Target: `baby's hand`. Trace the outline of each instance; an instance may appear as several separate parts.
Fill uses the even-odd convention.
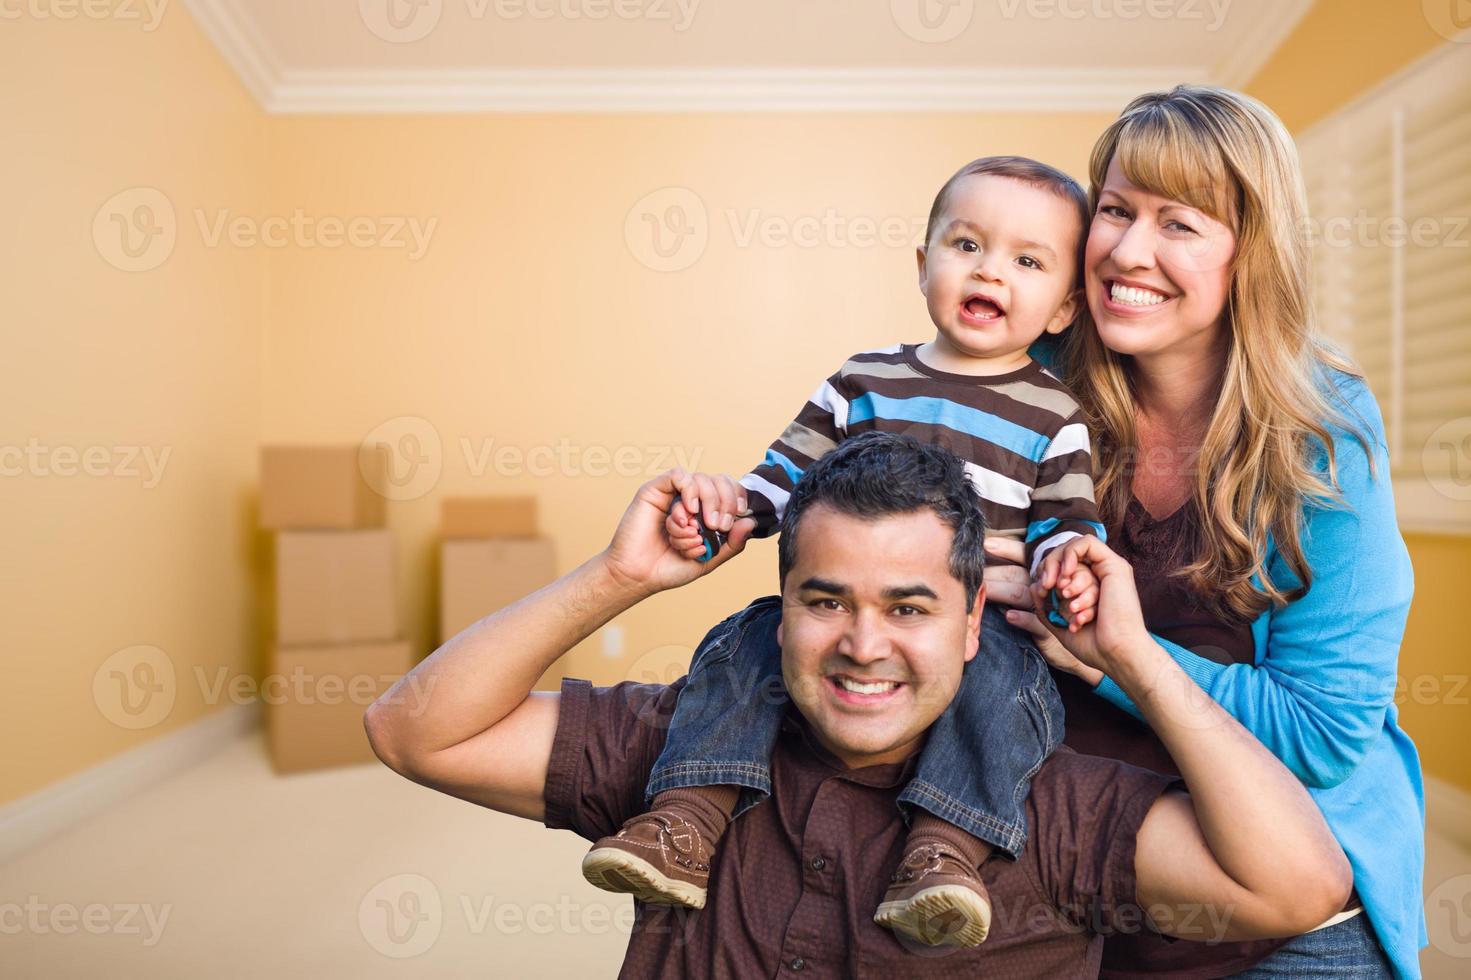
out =
[[[1069,631],[1075,633],[1082,627],[1094,619],[1099,594],[1098,579],[1087,565],[1080,563],[1066,580],[1059,581],[1058,591],[1061,598],[1063,615],[1069,622]]]
[[[1060,599],[1058,605],[1061,613],[1068,623],[1069,632],[1076,633],[1095,618],[1099,592],[1098,579],[1086,563],[1078,559],[1076,550],[1064,545],[1047,552],[1038,568],[1035,581],[1045,588],[1055,589]]]
[[[696,560],[704,555],[705,545],[694,520],[685,507],[682,500],[677,498],[665,522],[666,534],[671,548],[688,559]]]
[[[679,494],[664,524],[671,548],[690,559],[697,560],[705,554],[705,545],[695,518],[698,513],[707,528],[728,534],[737,520],[748,513],[746,491],[732,477],[722,474],[689,473],[676,469],[673,478]]]

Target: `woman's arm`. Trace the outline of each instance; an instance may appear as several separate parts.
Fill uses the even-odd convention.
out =
[[[1200,687],[1259,739],[1300,779],[1313,788],[1333,786],[1350,777],[1381,730],[1394,694],[1398,657],[1413,587],[1413,572],[1396,521],[1387,454],[1378,407],[1360,381],[1345,393],[1373,451],[1374,475],[1363,445],[1350,433],[1335,431],[1334,444],[1342,505],[1306,507],[1301,538],[1305,557],[1314,575],[1308,594],[1269,615],[1263,660],[1256,666],[1219,664],[1156,636],[1156,641]],[[1139,717],[1138,711],[1120,687],[1105,676],[1094,690],[1107,700]],[[1274,558],[1269,571],[1283,585],[1296,583],[1282,560]]]
[[[1138,833],[1135,855],[1136,898],[1157,928],[1168,934],[1197,939],[1248,938],[1295,935],[1313,927],[1344,906],[1354,881],[1349,862],[1302,783],[1258,740],[1207,697],[1146,632],[1130,566],[1099,540],[1087,536],[1062,546],[1087,560],[1099,580],[1098,618],[1067,638],[1080,661],[1111,674],[1129,693],[1178,766],[1190,795],[1167,794],[1155,802]],[[1198,914],[1204,907],[1217,932],[1202,934]],[[1046,588],[1039,584],[1032,592],[1040,602]]]

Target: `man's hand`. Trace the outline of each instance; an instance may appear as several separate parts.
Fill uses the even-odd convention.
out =
[[[491,614],[452,637],[371,705],[363,718],[371,747],[386,765],[416,782],[478,804],[532,819],[542,819],[550,754],[560,711],[558,695],[531,691],[536,682],[558,658],[647,595],[690,582],[740,552],[755,523],[749,520],[733,528],[721,553],[706,564],[687,559],[671,548],[662,527],[676,492],[676,471],[662,474],[640,487],[622,518],[608,547],[549,585]]]
[[[708,529],[728,535],[742,516],[748,513],[746,491],[734,478],[723,474],[689,473],[681,469],[671,470],[678,494],[665,523],[666,532],[675,549],[690,559],[698,560],[705,552],[705,544],[696,525],[696,515],[704,514],[700,519]]]
[[[749,518],[734,519],[731,513],[723,514],[718,527],[727,533],[724,546],[709,562],[700,562],[686,555],[669,536],[666,526],[682,487],[698,492],[695,478],[702,476],[673,468],[640,487],[621,520],[601,558],[609,574],[621,584],[645,596],[686,584],[708,573],[741,552],[755,527],[755,521]],[[706,501],[723,499],[721,494],[710,496],[707,490]],[[733,496],[729,503],[732,508],[736,502]]]

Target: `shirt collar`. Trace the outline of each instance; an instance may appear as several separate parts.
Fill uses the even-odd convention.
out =
[[[850,768],[822,745],[810,723],[795,705],[789,704],[781,723],[782,741],[796,758],[810,761],[833,771],[831,777],[865,786],[887,789],[907,784],[917,766],[920,753],[917,751],[901,762],[854,768]]]

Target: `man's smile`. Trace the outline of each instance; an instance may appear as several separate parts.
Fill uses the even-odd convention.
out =
[[[860,706],[869,706],[887,703],[907,686],[898,681],[879,679],[864,679],[845,674],[831,674],[824,678],[826,685],[836,699],[845,704]]]

